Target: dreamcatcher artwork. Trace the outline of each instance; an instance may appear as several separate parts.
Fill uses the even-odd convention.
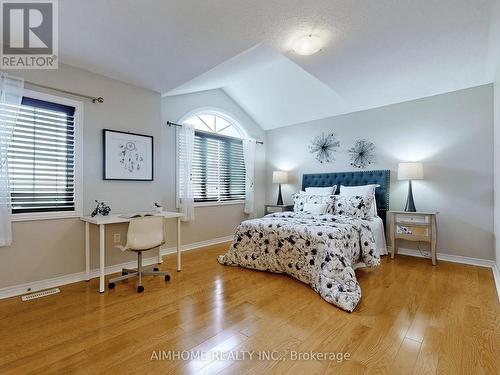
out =
[[[104,141],[104,179],[109,180],[132,180],[149,181],[153,180],[153,137],[151,136],[103,129]]]
[[[361,139],[356,141],[353,147],[348,150],[349,155],[351,160],[351,166],[361,169],[365,169],[374,162],[375,156],[375,145],[371,142],[364,139]]]
[[[119,152],[120,162],[124,169],[129,172],[140,171],[143,166],[144,162],[144,157],[139,151],[134,142],[130,141],[119,145]]]
[[[313,154],[317,161],[321,163],[329,163],[335,160],[334,155],[340,145],[340,143],[336,137],[335,133],[322,133],[314,138],[309,146],[309,150],[311,154]]]

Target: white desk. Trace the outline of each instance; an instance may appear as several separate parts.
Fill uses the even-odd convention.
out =
[[[96,215],[95,217],[87,216],[80,217],[81,220],[85,222],[85,249],[86,271],[86,281],[90,280],[90,235],[89,224],[99,225],[99,256],[100,260],[99,265],[100,272],[99,281],[99,292],[103,293],[105,290],[105,225],[130,222],[130,218],[120,217],[121,214],[115,214],[107,216]],[[177,219],[177,271],[181,271],[181,260],[180,241],[181,243],[180,226],[181,219],[184,215],[182,213],[174,212],[167,212],[157,213],[147,212],[147,214],[164,217],[166,219]],[[162,263],[161,254],[159,250],[158,263]]]

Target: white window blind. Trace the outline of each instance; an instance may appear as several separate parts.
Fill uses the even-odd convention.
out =
[[[192,178],[193,182],[193,193],[195,202],[213,202],[222,201],[241,200],[245,199],[245,169],[243,157],[242,140],[201,131],[196,131],[195,136],[193,158]],[[180,165],[182,165],[182,156],[179,152]]]
[[[73,107],[31,98],[24,97],[21,106],[8,153],[9,172],[11,189],[12,213],[52,212],[57,211],[75,211],[75,139],[74,122],[75,108]]]

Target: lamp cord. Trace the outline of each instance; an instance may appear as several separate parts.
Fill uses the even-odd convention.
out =
[[[420,247],[421,241],[418,241],[417,244],[417,248],[423,258],[425,258],[430,259],[431,257],[432,256],[428,255],[422,251]]]

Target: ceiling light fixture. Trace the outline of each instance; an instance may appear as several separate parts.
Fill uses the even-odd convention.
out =
[[[322,46],[322,42],[320,37],[316,35],[310,34],[309,35],[303,36],[297,39],[293,44],[293,48],[294,52],[300,55],[304,55],[306,56],[314,54],[320,51]]]

